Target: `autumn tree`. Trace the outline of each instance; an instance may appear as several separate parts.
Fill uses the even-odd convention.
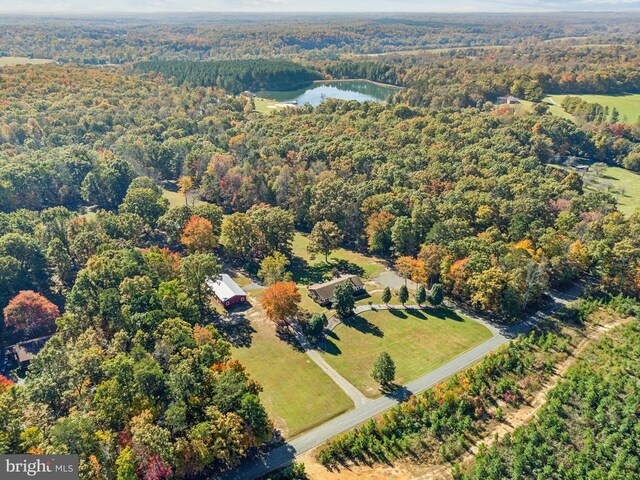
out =
[[[183,230],[180,241],[190,253],[201,252],[199,253],[210,251],[217,247],[217,241],[212,224],[209,220],[193,215],[190,218]]]
[[[404,280],[405,286],[407,283],[407,279],[412,277],[414,269],[414,259],[408,256],[404,256],[398,258],[395,262],[395,268]]]
[[[189,176],[181,176],[178,180],[179,193],[183,195],[185,200],[185,205],[188,205],[188,197],[189,193],[193,190],[194,186],[193,178]]]
[[[324,220],[316,223],[308,237],[309,243],[306,250],[313,255],[318,253],[323,255],[326,263],[328,261],[328,257],[332,251],[339,247],[343,239],[342,234],[338,226],[333,222]]]
[[[368,240],[369,251],[373,253],[385,254],[389,251],[392,241],[391,232],[395,219],[394,215],[386,211],[382,211],[380,212],[374,213],[368,218],[367,223],[366,232]]]
[[[299,305],[301,301],[301,296],[296,284],[291,282],[277,282],[266,288],[260,300],[260,302],[268,318],[275,323],[278,327],[289,326],[288,321],[296,316],[299,310]]]
[[[289,259],[281,253],[276,251],[272,255],[265,258],[260,264],[260,268],[258,272],[258,275],[266,285],[271,285],[277,282],[287,281],[291,280],[291,274],[286,270],[290,263]]]
[[[40,294],[30,290],[22,291],[12,299],[3,311],[6,326],[12,329],[22,335],[31,335],[32,333],[53,328],[55,321],[60,315],[58,307]]]
[[[372,373],[372,378],[381,385],[382,389],[387,389],[394,380],[395,379],[396,367],[394,362],[390,355],[386,352],[382,352],[377,358],[374,363]]]

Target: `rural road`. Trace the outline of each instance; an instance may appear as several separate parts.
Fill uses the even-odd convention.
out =
[[[251,458],[235,469],[221,475],[221,480],[254,480],[272,471],[288,465],[296,456],[320,445],[333,437],[362,423],[382,413],[408,398],[411,394],[417,394],[434,386],[451,376],[477,362],[489,353],[522,333],[526,333],[532,329],[538,321],[578,297],[581,292],[581,287],[575,287],[568,291],[561,293],[553,292],[551,296],[553,303],[514,325],[496,325],[465,312],[459,312],[483,324],[495,334],[492,338],[462,354],[449,362],[389,394],[363,404],[291,440],[285,444]]]

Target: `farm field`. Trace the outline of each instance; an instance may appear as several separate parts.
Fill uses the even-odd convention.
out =
[[[245,340],[251,347],[233,347],[232,356],[243,364],[250,374],[264,389],[260,396],[270,416],[286,438],[291,438],[344,412],[353,408],[352,402],[334,382],[307,356],[276,336],[275,329],[264,320],[257,320],[245,329]]]
[[[380,396],[378,385],[370,376],[374,361],[382,351],[387,351],[396,363],[396,384],[405,384],[445,363],[471,348],[490,338],[492,334],[486,327],[468,318],[460,316],[446,308],[419,311],[394,311],[386,310],[365,312],[339,325],[328,335],[326,351],[323,355],[327,362],[368,397]]]
[[[598,103],[604,106],[609,106],[610,109],[616,108],[619,112],[623,123],[635,124],[640,116],[640,94],[630,94],[628,95],[572,95],[580,98],[590,103]],[[560,105],[562,101],[567,95],[552,95],[547,98]]]
[[[0,67],[5,66],[28,65],[34,65],[45,64],[53,62],[53,60],[49,59],[32,58],[24,57],[14,57],[8,56],[6,57],[0,57]]]

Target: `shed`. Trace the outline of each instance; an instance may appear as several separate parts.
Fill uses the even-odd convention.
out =
[[[355,295],[360,295],[365,292],[365,288],[361,279],[356,275],[345,275],[326,282],[312,285],[308,287],[310,297],[317,303],[324,306],[331,303],[334,295],[335,289],[338,285],[349,282],[352,285]]]
[[[208,279],[206,283],[218,303],[225,307],[229,307],[246,302],[246,294],[242,288],[227,274],[223,274],[217,279]]]

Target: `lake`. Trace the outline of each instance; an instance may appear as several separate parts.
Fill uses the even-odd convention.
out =
[[[307,103],[315,107],[327,98],[331,98],[343,100],[350,100],[383,102],[388,100],[390,96],[400,90],[400,88],[391,86],[386,86],[365,81],[353,80],[325,82],[322,81],[315,82],[303,89],[284,91],[262,91],[257,93],[258,96],[280,102],[287,103],[297,102],[298,105],[303,105]]]

